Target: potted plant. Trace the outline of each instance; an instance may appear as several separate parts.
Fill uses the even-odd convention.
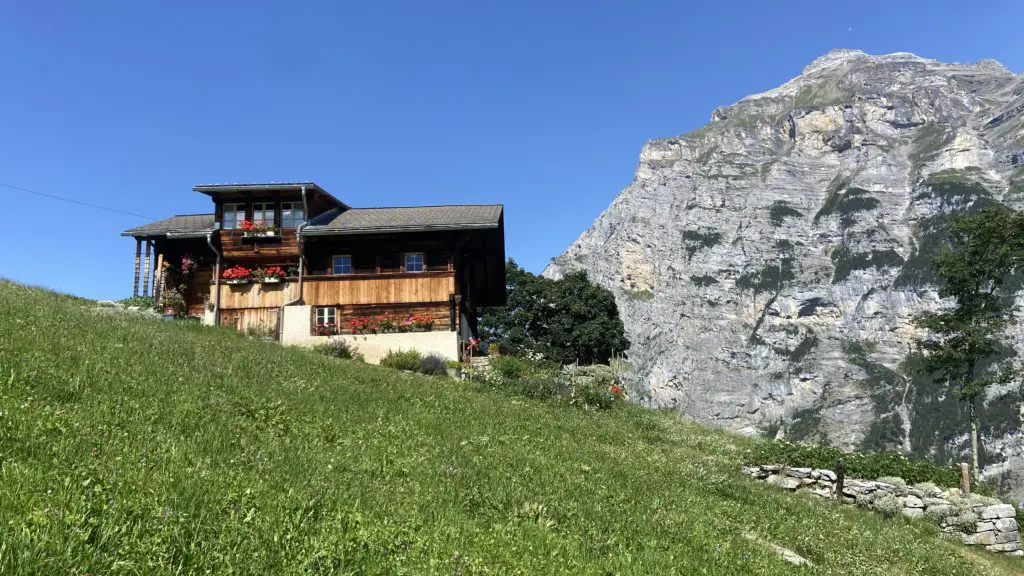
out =
[[[414,330],[425,331],[431,331],[434,324],[433,318],[427,315],[413,315],[411,318],[411,325]]]
[[[273,237],[277,235],[277,230],[273,225],[269,225],[262,221],[243,220],[240,224],[239,228],[243,231],[243,237]]]
[[[261,270],[263,271],[261,281],[264,283],[280,283],[286,274],[285,270],[279,266],[271,266]]]
[[[452,378],[457,379],[461,378],[462,367],[461,363],[455,360],[450,360],[446,362],[446,370],[448,375]]]
[[[236,285],[249,283],[253,275],[252,270],[240,265],[236,265],[224,271],[221,276],[226,284]]]
[[[366,332],[369,328],[371,321],[369,318],[363,317],[358,317],[351,320],[350,325],[351,330],[353,334],[362,334]]]

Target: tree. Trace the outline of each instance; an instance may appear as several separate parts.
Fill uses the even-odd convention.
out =
[[[571,272],[558,281],[531,274],[519,267],[511,258],[506,265],[507,289],[507,305],[500,307],[491,307],[483,310],[480,319],[480,328],[483,338],[499,342],[502,350],[512,354],[534,351],[542,353],[546,357],[564,363],[577,361],[607,363],[614,353],[625,351],[629,346],[613,295],[610,291],[588,281],[585,271]]]
[[[972,468],[976,477],[979,473],[978,438],[978,402],[983,400],[985,391],[991,384],[1008,383],[1016,373],[1015,363],[1000,358],[1002,347],[1000,337],[1012,321],[1013,303],[1013,290],[1007,288],[1005,283],[1024,261],[1024,215],[1002,207],[992,207],[971,216],[963,216],[954,220],[950,232],[950,245],[944,246],[933,260],[937,275],[941,282],[939,296],[955,300],[952,307],[920,315],[913,322],[929,334],[918,342],[925,355],[925,368],[931,372],[936,380],[951,387],[968,409]]]

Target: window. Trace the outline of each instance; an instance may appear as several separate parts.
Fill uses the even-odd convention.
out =
[[[332,274],[352,274],[352,259],[350,255],[337,255],[332,257]]]
[[[334,325],[336,320],[336,310],[332,307],[318,307],[315,309],[316,315],[316,322],[317,326],[323,326]]]
[[[304,209],[302,203],[298,202],[285,202],[281,204],[281,228],[296,228],[305,221]]]
[[[241,223],[245,218],[246,213],[244,204],[224,204],[223,211],[223,229],[235,229],[240,227]]]
[[[268,226],[273,226],[275,222],[275,212],[274,205],[270,203],[255,203],[253,206],[253,222],[256,224],[262,224]]]
[[[411,252],[405,254],[405,272],[423,272],[425,268],[424,263],[424,254],[421,252]]]

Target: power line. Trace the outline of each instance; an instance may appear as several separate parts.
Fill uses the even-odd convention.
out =
[[[79,205],[91,208],[134,217],[141,218],[152,221],[155,219],[148,216],[126,211],[72,199],[50,194],[44,193],[21,187],[0,183],[0,187],[6,188],[52,199]]]

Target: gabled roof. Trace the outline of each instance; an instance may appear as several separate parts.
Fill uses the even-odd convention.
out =
[[[377,208],[354,208],[346,210],[331,210],[313,219],[304,231],[304,235],[335,235],[377,232],[395,232],[497,228],[501,221],[503,206],[499,205],[455,205]]]
[[[244,183],[222,184],[204,184],[193,187],[193,191],[203,193],[212,197],[218,194],[244,192],[269,191],[299,191],[304,187],[309,191],[314,191],[322,195],[338,207],[348,208],[348,205],[341,201],[313,182],[288,182],[272,183]]]
[[[215,221],[215,214],[193,214],[189,215],[178,215],[130,229],[121,233],[122,236],[146,237],[155,236],[163,236],[169,234],[187,234],[192,233],[196,234],[208,232],[213,229]]]

